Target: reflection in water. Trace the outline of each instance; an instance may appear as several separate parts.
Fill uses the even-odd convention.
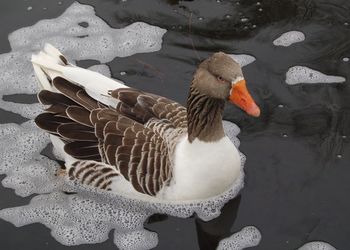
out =
[[[211,250],[216,248],[221,240],[231,235],[232,234],[231,229],[236,219],[239,206],[241,199],[241,194],[239,196],[233,199],[226,204],[221,211],[221,215],[217,218],[210,221],[206,222],[198,218],[195,219],[198,241],[199,246],[201,250]]]

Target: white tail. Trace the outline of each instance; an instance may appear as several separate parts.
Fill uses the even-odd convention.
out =
[[[42,88],[47,90],[56,91],[48,79],[52,80],[56,77],[61,77],[84,88],[89,95],[105,104],[115,106],[115,100],[111,100],[111,98],[107,97],[110,90],[128,87],[119,81],[111,79],[99,73],[92,71],[70,64],[60,51],[51,45],[50,44],[46,44],[43,50],[36,55],[32,55],[32,61],[34,70]]]

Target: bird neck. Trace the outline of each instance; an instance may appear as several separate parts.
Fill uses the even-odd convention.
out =
[[[188,140],[191,142],[197,138],[202,141],[209,142],[214,142],[219,140],[225,136],[222,121],[222,116],[224,108],[225,101],[217,98],[214,98],[204,94],[202,94],[193,86],[191,86],[187,103],[188,134]]]

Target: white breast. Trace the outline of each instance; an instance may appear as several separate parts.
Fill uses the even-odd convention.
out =
[[[196,139],[191,143],[188,141],[187,136],[181,139],[175,150],[175,162],[173,170],[173,179],[169,187],[162,191],[162,196],[167,199],[175,199],[179,200],[198,199],[205,198],[216,195],[226,190],[236,179],[240,172],[240,157],[238,151],[227,136],[216,142],[210,143],[201,141]]]

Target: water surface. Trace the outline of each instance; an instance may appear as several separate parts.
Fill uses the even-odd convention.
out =
[[[350,2],[343,0],[335,0],[331,2],[316,0],[292,1],[234,1],[146,1],[93,1],[79,1],[94,6],[97,14],[115,28],[121,28],[139,20],[168,30],[164,37],[161,51],[152,53],[138,54],[123,58],[116,58],[109,63],[113,76],[122,80],[130,86],[157,93],[184,103],[193,72],[200,61],[215,51],[222,51],[232,54],[251,54],[257,59],[243,70],[250,90],[263,112],[259,119],[251,118],[236,108],[228,105],[225,112],[225,118],[241,126],[241,151],[247,156],[245,186],[240,195],[226,205],[220,217],[210,222],[204,222],[197,218],[181,219],[159,215],[151,217],[145,227],[158,233],[160,241],[156,249],[214,249],[219,240],[250,225],[256,226],[262,234],[262,242],[255,249],[296,249],[310,241],[326,241],[338,249],[349,249],[350,202],[347,197],[350,190],[350,144],[349,63],[342,59],[350,56],[350,20],[349,16]],[[73,1],[23,1],[1,2],[0,53],[10,51],[7,35],[18,28],[31,25],[39,20],[59,16]],[[18,228],[0,220],[1,245],[5,249],[67,249],[52,239],[47,229],[41,225],[34,225]],[[299,84],[292,86],[285,83],[285,75],[289,68],[297,65],[305,66],[326,74],[346,77],[345,83]],[[275,47],[272,42],[282,34],[291,30],[298,30],[306,35],[305,41],[286,47]],[[28,203],[28,199],[19,198],[11,190],[0,187],[0,208],[23,205]],[[0,109],[0,122],[24,122],[26,118]],[[103,244],[78,246],[69,249],[113,249],[113,242],[109,240]],[[6,100],[31,103],[36,100],[31,96],[8,96]],[[96,63],[82,60],[78,64],[86,67]]]

